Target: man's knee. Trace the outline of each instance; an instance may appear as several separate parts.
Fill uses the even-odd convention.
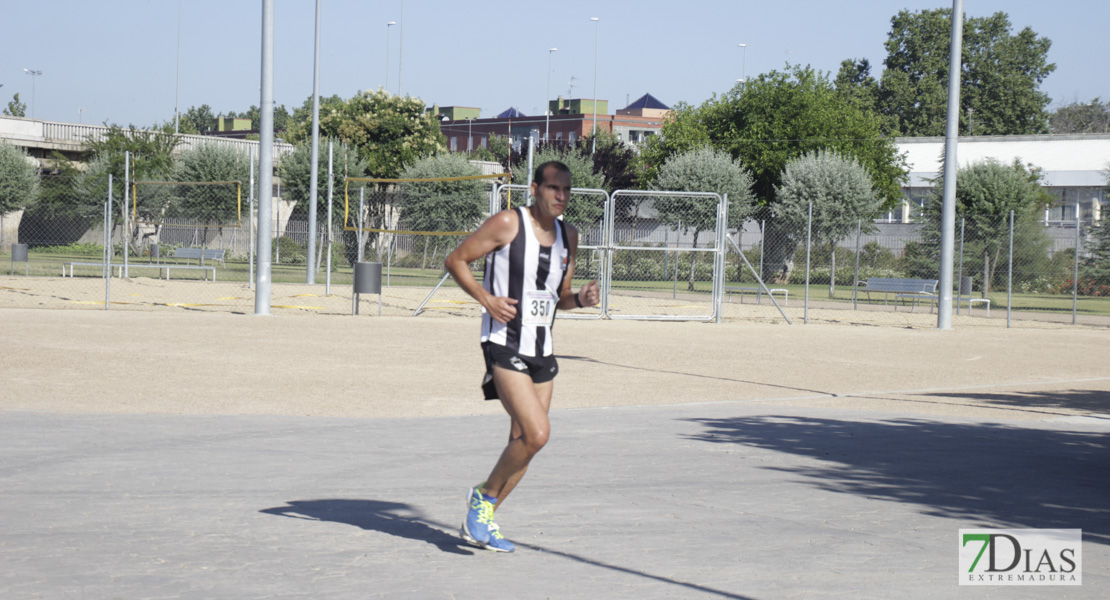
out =
[[[521,440],[524,444],[526,451],[531,455],[535,455],[545,446],[549,438],[550,430],[549,423],[545,422],[528,428],[524,431]]]

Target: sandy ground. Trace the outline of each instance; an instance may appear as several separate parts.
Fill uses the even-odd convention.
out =
[[[479,399],[481,369],[477,318],[378,316],[365,302],[361,316],[308,315],[309,311],[278,311],[269,317],[178,309],[161,311],[0,309],[0,409],[92,413],[264,414],[363,417],[407,417],[500,412],[499,405]],[[1110,411],[1110,368],[1105,359],[1110,330],[1081,327],[1030,328],[966,327],[943,332],[936,329],[766,322],[732,319],[723,323],[560,320],[556,326],[556,351],[562,368],[556,389],[555,407],[587,407],[743,401],[789,405],[901,411],[914,415],[962,415],[978,419],[1048,419],[1107,416]]]

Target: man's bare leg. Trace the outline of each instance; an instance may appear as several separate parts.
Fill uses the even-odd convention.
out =
[[[503,487],[500,495],[496,496],[499,500],[495,508],[501,508],[504,504],[504,502],[507,497],[523,477],[528,469],[528,464],[511,476]],[[548,414],[552,397],[553,387],[553,381],[542,383],[534,385],[536,393],[546,415]],[[510,444],[514,440],[522,437],[522,429],[519,423],[513,418],[511,425],[511,429],[509,439]]]
[[[502,404],[512,419],[511,438],[482,489],[483,493],[501,500],[511,491],[524,475],[531,460],[547,442],[549,433],[548,409],[554,382],[535,385],[528,375],[494,366],[493,370],[494,380]]]

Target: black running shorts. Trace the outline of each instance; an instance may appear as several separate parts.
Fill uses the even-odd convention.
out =
[[[486,368],[486,372],[483,378],[482,387],[485,399],[489,400],[498,399],[492,373],[494,365],[508,370],[521,372],[529,375],[534,383],[543,383],[553,380],[558,373],[558,365],[554,355],[543,357],[529,357],[521,355],[499,344],[484,342],[482,347]]]

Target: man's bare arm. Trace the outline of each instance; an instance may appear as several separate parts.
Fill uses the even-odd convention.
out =
[[[486,220],[479,229],[472,234],[445,259],[445,267],[457,284],[468,294],[480,303],[493,318],[502,323],[508,323],[516,314],[515,299],[494,296],[484,289],[474,276],[469,267],[470,263],[511,242],[517,232],[517,220],[511,211],[503,211]]]

